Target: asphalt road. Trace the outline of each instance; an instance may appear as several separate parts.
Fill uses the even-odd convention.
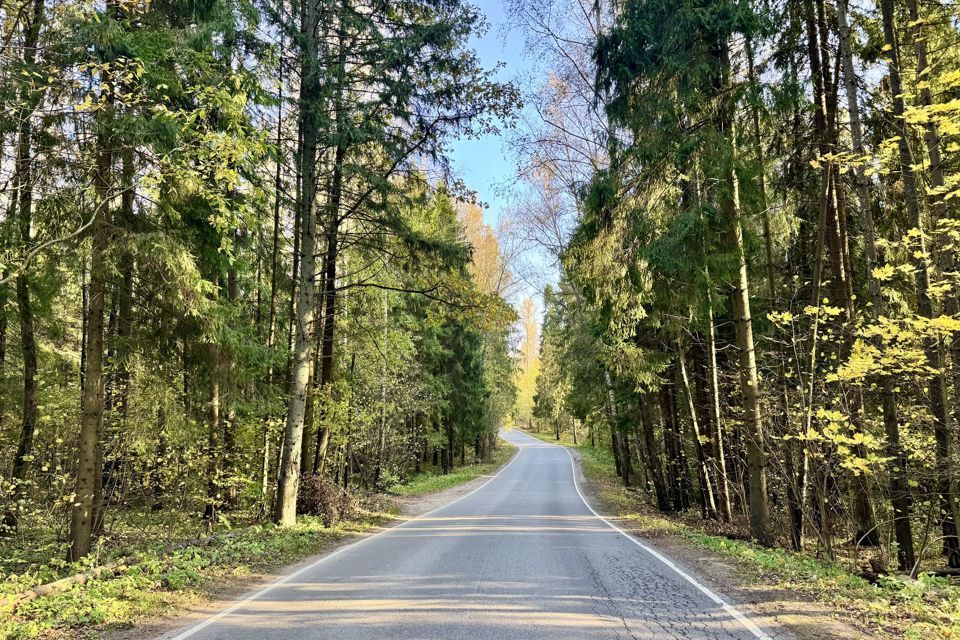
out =
[[[520,449],[511,462],[481,488],[430,513],[348,546],[238,602],[196,625],[163,635],[163,640],[432,640],[756,639],[769,637],[739,612],[664,557],[620,531],[592,511],[578,489],[569,452],[516,432],[501,434]]]

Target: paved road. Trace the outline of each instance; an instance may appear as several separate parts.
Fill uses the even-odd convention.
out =
[[[350,546],[247,598],[197,626],[163,635],[164,640],[451,640],[751,639],[767,637],[736,611],[653,552],[612,527],[586,505],[576,485],[568,451],[514,431],[502,435],[520,448],[512,462],[483,487],[433,512]]]

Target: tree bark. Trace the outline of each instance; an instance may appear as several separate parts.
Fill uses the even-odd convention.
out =
[[[12,508],[4,517],[4,524],[15,529],[19,521],[19,503],[24,496],[29,457],[32,453],[38,415],[37,381],[37,350],[34,326],[34,319],[27,273],[22,270],[15,279],[15,291],[20,328],[23,364],[23,391],[20,434],[12,468],[11,479],[13,487]],[[33,196],[34,166],[32,155],[32,113],[37,102],[42,98],[34,91],[23,89],[19,95],[24,107],[18,113],[15,171],[18,215],[17,222],[21,246],[26,249],[31,242]],[[44,0],[33,0],[29,21],[25,27],[23,43],[23,62],[26,68],[32,67],[36,60],[37,45],[44,18]],[[6,327],[4,326],[3,347],[5,352]]]
[[[751,535],[759,544],[768,545],[774,543],[771,531],[767,492],[766,459],[763,443],[763,427],[758,392],[758,380],[749,295],[749,282],[739,200],[739,185],[732,148],[735,143],[731,130],[728,137],[731,148],[730,165],[728,169],[728,192],[722,205],[728,226],[728,240],[735,249],[739,264],[738,277],[733,294],[733,302],[736,339],[740,362],[740,378],[746,440],[749,490],[750,524]]]
[[[705,518],[716,519],[718,514],[717,505],[709,463],[704,449],[705,439],[702,434],[692,387],[690,383],[686,365],[686,354],[682,346],[678,345],[678,356],[681,378],[683,384],[694,437],[695,450],[697,454],[701,492]]]
[[[651,392],[646,392],[639,398],[640,424],[646,459],[646,464],[654,489],[658,509],[663,512],[669,511],[670,507],[669,495],[662,465],[662,447],[658,447],[655,431],[655,424],[651,410],[652,396]]]
[[[278,280],[280,269],[279,259],[280,249],[281,196],[283,184],[282,178],[283,154],[282,148],[283,134],[284,76],[285,65],[282,55],[278,63],[278,105],[276,139],[277,154],[274,181],[273,223],[271,242],[270,275],[270,285],[266,344],[268,352],[272,355],[275,349],[276,339]],[[262,451],[260,476],[261,512],[264,516],[269,510],[271,418],[269,411],[262,418]],[[266,386],[267,393],[272,393],[275,377],[274,361],[271,356],[271,362],[267,369]],[[281,49],[286,44],[281,33]]]
[[[316,400],[315,396],[316,382],[316,375],[318,360],[318,352],[315,339],[308,374],[308,380],[304,414],[304,431],[302,441],[302,452],[300,462],[300,474],[305,475],[313,472],[314,455],[309,455],[315,451],[315,434],[314,427],[316,420]]]
[[[605,368],[604,373],[604,382],[606,387],[611,433],[611,442],[614,452],[617,471],[625,486],[630,487],[632,483],[632,470],[629,455],[627,439],[618,433],[619,428],[618,411],[610,373]]]
[[[713,439],[712,443],[714,460],[718,466],[717,473],[719,477],[718,486],[720,493],[720,502],[725,520],[732,518],[731,496],[726,459],[726,449],[722,416],[720,406],[720,395],[716,340],[716,331],[712,303],[708,303],[708,341],[707,348],[709,388],[713,421]]]
[[[943,549],[951,568],[960,567],[960,540],[957,535],[957,524],[960,520],[960,506],[957,494],[957,482],[953,469],[956,437],[951,420],[951,410],[942,352],[942,339],[927,339],[926,350],[928,363],[936,371],[927,379],[933,416],[939,476],[937,485],[944,517],[942,521]],[[929,170],[931,193],[926,196],[932,219],[932,227],[936,228],[938,221],[948,219],[947,203],[935,192],[946,187],[943,164],[940,148],[940,136],[936,122],[929,118],[924,121],[924,140],[930,164]],[[927,46],[917,0],[906,0],[910,18],[910,32],[917,56],[917,77],[925,82],[919,84],[919,105],[926,108],[934,104],[929,82],[930,67],[928,61]],[[949,334],[954,386],[954,411],[960,410],[960,389],[956,385],[960,380],[960,341]],[[955,290],[950,290],[943,296],[943,314],[955,318],[960,308]],[[954,248],[936,252],[943,273],[953,273],[955,269]],[[932,318],[935,314],[928,294],[929,282],[925,282],[924,289],[917,288],[927,300],[921,300],[920,311]],[[928,267],[925,258],[919,261],[926,275]]]
[[[885,43],[888,48],[888,72],[893,103],[894,129],[898,136],[898,148],[904,194],[904,204],[911,222],[919,229],[923,229],[913,154],[910,145],[910,133],[904,117],[905,109],[901,76],[899,45],[897,41],[893,0],[880,0],[880,5]],[[900,444],[899,432],[888,431],[887,436],[889,453],[892,459],[891,491],[895,514],[895,527],[898,543],[898,559],[901,570],[915,572],[916,560],[913,547],[912,537],[907,535],[910,530],[909,514],[911,509],[906,476],[906,456]],[[918,293],[918,312],[925,317],[930,317],[932,309],[928,293],[928,275],[926,261],[922,258],[917,265],[916,282]],[[940,395],[940,376],[931,376],[930,400],[935,403]],[[885,425],[896,424],[896,406],[884,405]],[[928,364],[936,371],[940,370],[936,360],[928,349],[927,354]],[[936,425],[935,430],[942,432],[944,424]],[[939,417],[934,406],[934,419],[939,422]],[[938,443],[938,459],[940,454]]]
[[[163,468],[166,461],[167,451],[166,428],[166,409],[161,405],[156,411],[156,426],[157,434],[156,449],[153,463],[150,474],[150,486],[153,499],[151,506],[151,511],[159,511],[163,509],[164,488],[163,477]]]
[[[82,415],[79,438],[75,488],[72,509],[68,561],[76,561],[86,556],[91,549],[98,470],[102,459],[102,445],[101,441],[104,404],[104,384],[103,367],[105,294],[107,270],[106,258],[111,241],[110,220],[111,181],[113,154],[111,104],[99,113],[96,149],[96,163],[93,180],[97,198],[91,253],[87,331],[84,353],[85,367],[83,390]],[[113,12],[112,3],[108,3],[108,14]],[[108,88],[104,90],[112,93],[112,89]]]
[[[343,103],[345,90],[346,40],[345,34],[341,31],[337,39],[337,72],[334,102],[334,126],[337,133],[332,162],[330,188],[325,234],[326,248],[324,257],[323,292],[323,319],[321,349],[321,390],[328,394],[333,393],[337,300],[337,265],[340,249],[339,236],[343,195],[344,167],[347,149],[345,137],[342,133],[347,124],[344,119],[346,107]]]
[[[206,345],[208,378],[207,425],[208,429],[207,466],[207,493],[203,513],[203,517],[209,527],[217,522],[222,499],[223,426],[221,422],[221,387],[220,383],[221,371],[221,359],[219,346],[214,343]]]
[[[666,379],[662,384],[659,390],[660,409],[663,426],[663,435],[667,477],[668,502],[670,510],[677,512],[685,510],[688,506],[689,502],[684,481],[686,462],[684,454],[674,395],[673,366],[672,364],[665,374]]]
[[[303,12],[301,31],[303,46],[301,65],[300,128],[302,137],[300,203],[300,245],[301,255],[294,358],[278,482],[274,519],[281,526],[295,525],[306,399],[309,388],[309,370],[312,353],[315,318],[315,260],[314,253],[317,141],[319,132],[320,84],[316,31],[318,24],[317,4],[313,2],[306,2]]]

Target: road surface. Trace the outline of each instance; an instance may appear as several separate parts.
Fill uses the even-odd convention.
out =
[[[621,532],[590,509],[577,486],[569,452],[516,431],[501,435],[519,448],[511,462],[482,487],[435,511],[344,548],[238,602],[194,626],[161,636],[166,640],[452,640],[757,639],[770,636],[667,559]]]

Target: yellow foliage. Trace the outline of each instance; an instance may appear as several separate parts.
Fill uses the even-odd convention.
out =
[[[892,265],[887,264],[873,269],[872,274],[875,279],[882,282],[890,280],[896,271]]]

